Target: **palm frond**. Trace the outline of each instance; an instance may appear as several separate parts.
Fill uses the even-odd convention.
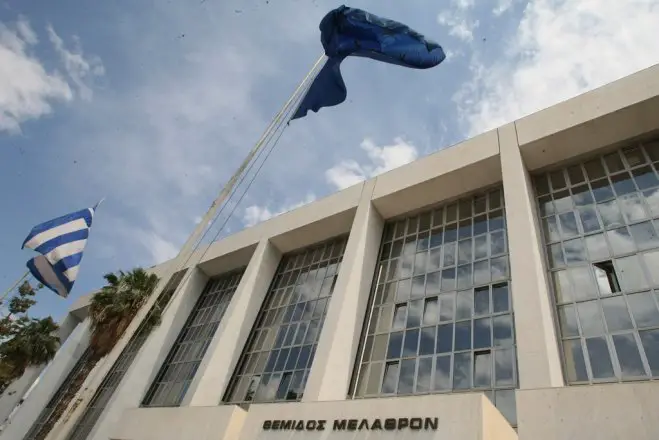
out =
[[[92,321],[92,332],[91,345],[96,357],[102,357],[110,351],[121,337],[141,308],[146,303],[153,292],[159,280],[157,275],[147,273],[144,269],[138,268],[128,272],[119,271],[115,274],[106,274],[105,278],[108,284],[101,289],[91,300],[90,311],[90,317]],[[159,318],[155,319],[149,319],[146,325],[151,328],[159,323]]]

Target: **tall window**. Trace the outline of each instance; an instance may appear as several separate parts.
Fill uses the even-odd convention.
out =
[[[517,384],[514,330],[509,285],[508,254],[502,191],[498,189],[475,197],[466,198],[439,208],[387,224],[382,242],[374,292],[371,296],[362,342],[355,369],[357,374],[353,389],[356,397],[369,397],[482,390],[511,422],[515,425],[515,410],[514,389]]]
[[[236,369],[230,386],[224,400],[229,403],[292,401],[301,399],[311,365],[329,301],[332,294],[345,248],[346,238],[342,237],[283,257]]]
[[[244,272],[244,268],[210,280],[201,294],[154,381],[144,399],[143,406],[153,407],[160,406],[179,406],[211,342],[238,285]]]
[[[52,419],[60,416],[54,412],[58,408],[65,399],[70,387],[77,381],[84,381],[85,368],[91,357],[91,349],[87,348],[81,356],[48,403],[43,409],[27,434],[25,435],[24,440],[35,440],[39,438],[43,438],[47,435],[48,431],[44,432],[44,430],[48,429],[57,421]]]
[[[637,145],[538,176],[535,183],[550,272],[553,283],[562,344],[565,375],[570,384],[659,378],[659,236],[657,232],[659,213],[659,178],[656,173],[659,162],[659,142],[643,146]]]

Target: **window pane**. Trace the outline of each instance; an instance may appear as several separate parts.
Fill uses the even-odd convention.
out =
[[[513,345],[513,321],[511,315],[505,315],[501,316],[493,317],[493,323],[494,345],[497,346],[508,346]]]
[[[614,335],[612,336],[618,359],[623,377],[637,377],[646,375],[640,356],[637,344],[633,334],[626,334],[622,335]]]
[[[643,259],[646,267],[651,278],[651,282],[653,286],[659,286],[659,252],[655,251],[653,252],[648,252],[643,255]]]
[[[421,331],[420,337],[419,348],[419,354],[422,355],[433,354],[435,351],[435,343],[436,327],[424,327]]]
[[[455,351],[471,349],[471,321],[467,321],[463,322],[459,322],[455,324]]]
[[[578,338],[577,340],[567,340],[563,342],[564,360],[565,360],[567,377],[569,382],[586,381],[588,380],[582,348],[581,342]]]
[[[627,300],[636,324],[639,328],[659,326],[659,311],[651,293],[647,292],[627,296]]]
[[[485,353],[476,353],[474,363],[474,386],[477,387],[488,387],[488,388],[492,386],[492,359],[489,351]]]
[[[618,269],[618,276],[622,290],[625,291],[630,291],[641,290],[649,287],[649,285],[645,278],[645,275],[640,264],[640,262],[637,256],[629,256],[631,257],[622,258],[615,260],[616,265]]]
[[[458,292],[457,296],[457,300],[456,319],[462,319],[471,318],[472,314],[473,295],[471,290]]]
[[[633,325],[624,300],[622,296],[604,299],[603,298],[602,304],[607,325],[609,332],[631,329]]]
[[[416,301],[412,301],[409,306],[407,320],[406,328],[415,327],[420,326],[423,312],[424,300],[418,300]]]
[[[440,302],[440,321],[449,321],[454,319],[455,313],[455,293],[449,293],[447,294],[443,294],[439,296]]]
[[[423,320],[423,325],[428,325],[437,324],[439,321],[439,313],[438,298],[434,298],[426,299]]]
[[[431,385],[433,362],[433,357],[427,357],[419,359],[417,376],[416,391],[418,393],[422,393],[430,391],[432,389]]]
[[[403,351],[403,357],[416,356],[418,351],[419,336],[419,332],[418,328],[413,330],[409,330],[405,333],[405,337]]]
[[[433,389],[437,391],[444,391],[452,389],[451,380],[451,354],[446,356],[441,356],[437,357],[436,362],[434,381]]]
[[[414,392],[414,383],[416,366],[416,362],[415,358],[410,360],[403,360],[401,363],[399,383],[397,392],[400,394],[408,394]]]
[[[497,387],[506,386],[510,386],[514,385],[514,351],[511,347],[507,349],[500,349],[495,351],[495,383]]]
[[[561,333],[563,337],[579,336],[579,332],[577,324],[577,319],[575,310],[573,305],[569,305],[565,306],[562,306],[558,308],[559,316],[559,320],[561,329]]]
[[[403,338],[403,332],[397,332],[390,335],[388,347],[387,352],[387,359],[392,359],[399,358],[401,355],[402,344]]]
[[[597,301],[590,301],[588,302],[577,304],[579,318],[582,330],[584,336],[597,336],[605,333],[604,327],[599,306]]]
[[[454,356],[453,385],[453,389],[466,389],[471,388],[471,378],[472,374],[471,361],[471,352],[467,353],[456,353]]]
[[[368,383],[366,392],[370,395],[377,394],[380,388],[380,384],[383,364],[381,363],[373,363],[370,368],[369,375]]]
[[[407,304],[403,304],[399,305],[396,305],[394,315],[394,320],[392,328],[398,330],[405,328],[405,324],[407,317]]]
[[[589,267],[577,267],[569,270],[570,275],[573,286],[573,291],[576,299],[581,300],[597,298],[598,288],[594,278],[593,273]]]
[[[386,394],[395,393],[397,388],[398,377],[399,369],[399,365],[397,361],[393,363],[387,363],[383,382],[382,387],[382,393]]]
[[[587,350],[588,350],[592,373],[595,379],[602,379],[614,377],[614,374],[607,342],[604,337],[597,337],[595,338],[586,339]]]
[[[630,226],[630,230],[631,234],[634,239],[637,248],[641,250],[654,248],[659,245],[659,238],[651,222],[644,222]]]
[[[486,348],[492,346],[492,333],[491,329],[492,323],[492,318],[483,318],[472,321],[474,322],[474,349]]]
[[[636,248],[633,240],[627,228],[623,227],[611,231],[607,231],[607,239],[610,245],[614,255],[621,255],[633,252],[635,252]]]
[[[492,291],[493,308],[493,312],[496,313],[505,312],[510,310],[509,301],[508,285],[504,284],[502,285],[497,285],[493,286]]]
[[[606,241],[603,234],[595,234],[597,235],[592,235],[585,238],[585,242],[588,253],[590,257],[591,261],[596,261],[610,258],[610,253]]]
[[[453,324],[446,324],[438,326],[437,337],[437,353],[448,353],[452,351],[453,345]]]
[[[639,332],[639,334],[643,347],[646,356],[653,376],[659,376],[659,330],[651,330]]]
[[[489,287],[475,289],[474,294],[474,311],[475,315],[482,315],[490,313],[490,308],[489,301],[490,303],[489,292]]]

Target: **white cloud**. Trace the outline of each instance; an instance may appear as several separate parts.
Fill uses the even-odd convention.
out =
[[[250,227],[267,220],[312,202],[316,199],[315,195],[309,193],[303,201],[285,205],[278,209],[272,210],[266,206],[252,205],[246,208],[243,218],[243,222],[246,227]]]
[[[32,47],[39,43],[37,36],[27,20],[21,17],[11,26],[0,23],[0,130],[15,134],[21,132],[21,124],[26,121],[39,118],[53,112],[52,105],[58,102],[72,101],[75,95],[68,81],[58,71],[48,72],[41,61],[32,52]],[[103,65],[98,57],[85,57],[80,47],[79,41],[75,39],[75,48],[69,51],[50,25],[47,29],[50,38],[68,76],[77,89],[80,97],[89,100],[93,94],[88,82],[92,77],[104,74]]]
[[[494,9],[492,11],[495,16],[500,16],[511,8],[513,4],[516,0],[498,0],[498,2]]]
[[[470,11],[475,7],[475,0],[451,0],[452,10],[445,10],[438,14],[437,19],[438,23],[449,28],[448,34],[468,43],[473,41],[473,34],[480,24],[479,20],[475,20],[470,17]]]
[[[69,101],[73,99],[73,94],[67,82],[56,72],[48,73],[39,60],[32,55],[29,49],[38,42],[36,35],[26,20],[21,17],[13,27],[0,23],[0,131],[7,131],[11,133],[21,133],[20,124],[28,120],[38,118],[52,112],[51,103],[57,101]]]
[[[656,31],[659,20],[659,0],[639,0],[632,2],[621,2],[617,0],[530,0],[516,31],[507,43],[509,49],[504,58],[487,65],[476,57],[472,61],[473,78],[454,97],[460,108],[470,136],[482,132],[608,83],[659,62],[659,47],[656,43]]]
[[[479,20],[470,20],[466,15],[460,14],[456,14],[456,11],[444,11],[438,15],[437,19],[439,24],[444,25],[449,27],[449,35],[454,36],[459,39],[468,42],[473,41],[473,32],[479,25]]]
[[[467,9],[473,8],[474,4],[475,4],[475,0],[455,0],[451,3],[453,3],[456,5],[458,9],[466,10]]]
[[[367,153],[370,163],[362,165],[353,160],[345,160],[336,165],[325,172],[325,176],[328,183],[337,189],[343,189],[358,183],[366,179],[414,161],[419,156],[416,147],[400,138],[396,138],[393,144],[379,147],[369,138],[363,140],[360,146]]]
[[[74,46],[72,50],[68,50],[65,46],[63,41],[50,25],[47,28],[49,38],[61,60],[68,75],[77,88],[82,99],[87,100],[91,100],[93,93],[89,84],[94,76],[101,76],[105,74],[104,66],[100,59],[95,56],[85,57],[81,48],[80,40],[74,36]]]

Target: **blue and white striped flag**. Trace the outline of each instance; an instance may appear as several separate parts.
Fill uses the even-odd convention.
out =
[[[67,297],[72,288],[77,276],[79,267],[97,206],[82,210],[45,222],[34,227],[25,240],[22,247],[32,249],[42,254],[28,261],[27,266],[29,270],[36,279],[62,297]]]

